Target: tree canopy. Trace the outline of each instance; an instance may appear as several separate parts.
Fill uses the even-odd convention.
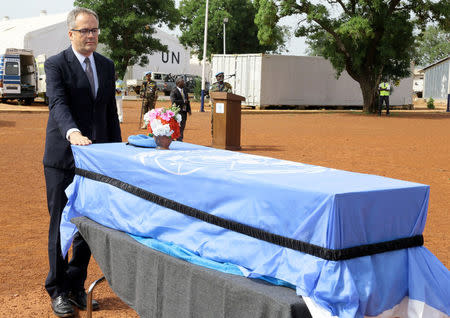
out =
[[[446,32],[441,28],[435,25],[431,25],[426,28],[421,37],[417,40],[417,46],[415,56],[415,61],[417,65],[423,66],[423,67],[436,62],[449,56],[450,54],[450,32]]]
[[[174,0],[154,0],[150,1],[144,0],[76,0],[73,5],[77,6],[84,7],[94,10],[99,15],[99,25],[101,32],[99,38],[99,42],[106,45],[107,54],[114,62],[119,78],[123,78],[126,71],[127,66],[137,64],[143,66],[148,63],[147,55],[159,51],[167,51],[167,46],[162,44],[159,39],[153,37],[156,31],[154,26],[161,26],[165,23],[171,30],[175,27],[179,21],[179,13],[175,6]]]
[[[414,56],[415,33],[425,29],[425,25],[430,21],[435,21],[445,28],[449,28],[449,21],[450,3],[443,1],[437,2],[429,0],[327,0],[321,1],[295,0],[260,0],[267,3],[262,7],[277,6],[276,17],[295,15],[300,18],[295,32],[295,36],[307,36],[311,50],[316,54],[324,57],[330,61],[339,76],[344,69],[360,85],[364,101],[364,112],[376,112],[377,88],[382,76],[394,81],[410,75],[410,64]],[[263,42],[275,36],[270,28],[258,23],[261,34],[260,38]],[[267,9],[264,13],[260,9],[260,13],[267,16],[263,20],[273,20],[274,12]]]
[[[272,35],[271,39],[267,39],[266,44],[260,44],[258,38],[258,28],[254,21],[259,8],[259,0],[254,1],[248,0],[210,0],[209,5],[207,47],[207,56],[209,60],[212,54],[219,54],[223,53],[223,24],[224,18],[228,18],[226,25],[226,53],[234,54],[253,53],[275,52],[284,48],[285,29],[281,27],[273,25]],[[199,59],[202,59],[203,55],[205,11],[206,0],[181,0],[179,9],[182,17],[180,27],[182,34],[179,39],[183,45],[191,47],[193,53],[198,55]]]

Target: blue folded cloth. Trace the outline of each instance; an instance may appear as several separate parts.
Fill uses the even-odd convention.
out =
[[[156,144],[154,138],[147,135],[141,134],[137,134],[139,135],[130,135],[128,138],[128,143],[135,146],[141,147],[152,148],[156,148]]]

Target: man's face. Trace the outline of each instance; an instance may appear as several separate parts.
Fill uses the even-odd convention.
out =
[[[180,88],[184,88],[185,84],[184,80],[180,80],[177,84],[178,87]]]
[[[96,49],[98,42],[98,33],[94,35],[92,31],[84,35],[77,31],[73,31],[69,30],[69,37],[73,47],[76,51],[85,56],[88,56],[93,53]],[[91,29],[98,28],[98,22],[94,15],[89,14],[81,13],[76,17],[75,24],[76,25],[73,29],[81,30],[82,29]]]
[[[216,76],[217,81],[221,82],[222,81],[224,80],[224,75],[222,74],[220,74]]]
[[[147,74],[146,77],[147,81],[150,81],[151,79],[151,74]]]

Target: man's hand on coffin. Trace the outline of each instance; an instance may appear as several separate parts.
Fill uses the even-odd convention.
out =
[[[72,132],[69,136],[69,140],[72,145],[79,145],[83,146],[84,145],[88,145],[92,144],[92,142],[89,138],[82,135],[79,131],[74,131],[76,132]]]

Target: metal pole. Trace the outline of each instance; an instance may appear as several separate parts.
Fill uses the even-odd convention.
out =
[[[224,19],[223,26],[223,53],[225,56],[226,52],[226,32],[225,21]]]
[[[93,289],[100,283],[105,280],[105,276],[103,276],[92,283],[89,287],[87,294],[87,303],[86,307],[87,311],[86,316],[87,318],[91,318],[92,317],[93,305],[92,307],[93,293]]]
[[[226,52],[226,23],[228,22],[228,18],[224,18],[223,21],[223,53],[225,56]]]
[[[204,106],[205,86],[205,67],[206,59],[207,39],[208,19],[208,14],[209,0],[206,0],[205,17],[204,39],[203,51],[202,66],[202,74],[201,103],[200,112],[204,112]]]

